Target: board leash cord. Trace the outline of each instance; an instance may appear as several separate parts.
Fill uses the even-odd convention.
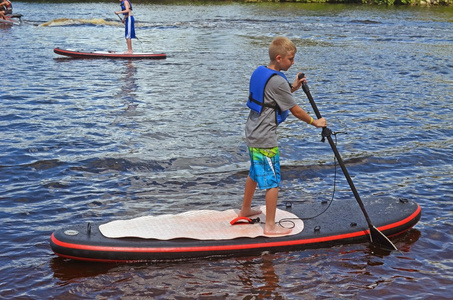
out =
[[[302,217],[299,219],[303,220],[307,220],[316,218],[325,213],[330,207],[335,197],[336,188],[337,176],[337,170],[338,166],[337,161],[335,155],[334,156],[334,177],[332,195],[330,200],[322,200],[321,203],[323,204],[327,204],[328,202],[328,206],[322,211],[316,215],[308,217]],[[347,134],[347,132],[333,132],[329,129],[328,135],[333,135],[335,138],[335,145],[337,145],[337,134]],[[282,205],[285,205],[286,209],[292,207],[292,203],[295,202],[305,202],[303,201],[284,201]],[[323,136],[321,141],[324,142],[327,136]],[[323,135],[324,131],[320,134]],[[281,225],[280,223],[281,227],[285,227]]]

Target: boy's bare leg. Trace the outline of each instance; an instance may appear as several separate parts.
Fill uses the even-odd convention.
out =
[[[284,228],[279,225],[275,223],[275,219],[276,211],[278,196],[278,187],[276,188],[271,188],[266,191],[266,220],[264,230],[264,234],[271,235],[275,235],[286,234],[290,233],[293,229]]]
[[[246,180],[243,203],[241,210],[238,215],[238,216],[242,217],[246,217],[256,215],[261,213],[261,210],[257,209],[252,209],[251,206],[253,198],[257,185],[257,183],[248,176]]]

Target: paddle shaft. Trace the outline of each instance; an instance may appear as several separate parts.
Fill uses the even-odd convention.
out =
[[[337,148],[331,136],[331,130],[324,126],[323,131],[323,137],[326,137],[344,174],[349,185],[364,215],[370,229],[370,239],[373,244],[373,235],[375,242],[379,242],[385,246],[397,250],[396,246],[381,232],[372,224],[368,214],[362,201],[353,182]],[[307,96],[312,107],[318,119],[322,118],[321,114],[311,94],[308,86],[305,81],[302,85],[303,90]],[[300,78],[303,78],[304,74],[301,74]]]
[[[325,132],[330,130],[326,127],[321,130],[323,130],[323,134],[327,139],[331,147],[340,166],[354,195],[362,210],[369,225],[371,224],[371,222],[367,212],[366,211],[362,201],[353,182],[337,148],[330,134]],[[307,96],[314,111],[318,119],[322,118],[317,106],[312,97],[307,84],[304,82],[302,87]]]

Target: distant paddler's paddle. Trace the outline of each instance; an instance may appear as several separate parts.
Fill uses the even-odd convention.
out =
[[[117,14],[115,13],[118,17],[123,24],[123,19]]]
[[[364,215],[369,227],[369,231],[371,243],[378,245],[385,249],[390,250],[398,250],[394,244],[380,231],[372,224],[367,212],[350,176],[341,157],[331,136],[332,133],[330,129],[325,126],[322,131],[323,142],[326,137],[330,145],[340,166],[355,197]],[[305,81],[302,85],[303,90],[307,96],[312,107],[318,119],[322,118],[322,117],[313,98],[311,94],[308,86]],[[303,78],[305,74],[299,74],[299,79]]]

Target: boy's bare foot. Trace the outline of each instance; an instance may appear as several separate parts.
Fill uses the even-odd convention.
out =
[[[293,230],[291,229],[285,228],[280,226],[280,225],[269,226],[268,227],[266,223],[264,230],[264,234],[269,235],[283,235],[288,234]]]
[[[125,51],[124,54],[133,54],[133,51],[127,50],[129,51]]]
[[[255,209],[251,208],[247,210],[241,210],[238,214],[239,217],[248,217],[260,214],[263,212],[259,209]]]

